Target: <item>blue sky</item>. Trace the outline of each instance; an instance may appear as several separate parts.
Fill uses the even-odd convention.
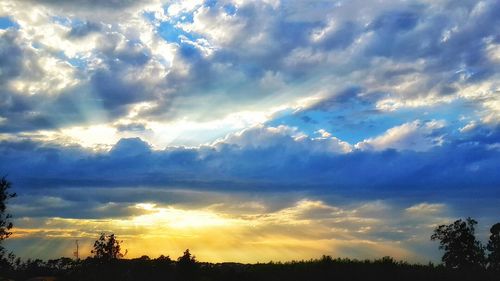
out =
[[[484,240],[488,227],[500,219],[500,97],[500,9],[498,1],[245,1],[168,1],[152,0],[130,1],[26,1],[2,1],[0,8],[0,173],[8,175],[19,195],[10,205],[17,231],[5,245],[23,257],[55,257],[71,254],[74,239],[80,239],[85,250],[101,231],[114,232],[125,239],[131,256],[169,254],[174,255],[189,247],[199,258],[212,261],[260,261],[308,258],[327,255],[368,258],[390,255],[412,261],[440,260],[436,244],[428,240],[434,226],[470,215],[480,221],[478,235]],[[162,247],[154,247],[153,240],[161,241]]]

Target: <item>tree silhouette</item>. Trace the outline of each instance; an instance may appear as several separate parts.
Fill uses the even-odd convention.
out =
[[[488,258],[488,260],[489,268],[496,271],[500,271],[500,223],[497,223],[491,227],[490,232],[491,233],[487,246],[488,251],[490,251]]]
[[[475,237],[475,226],[478,222],[469,217],[464,221],[460,219],[449,225],[441,225],[437,227],[431,237],[431,240],[439,240],[440,244],[439,248],[445,251],[442,260],[446,267],[457,269],[467,269],[484,267],[485,263],[485,255],[484,246]]]
[[[180,274],[179,278],[182,280],[193,280],[197,273],[197,263],[195,257],[196,256],[191,255],[189,249],[186,249],[183,254],[184,255],[180,256],[177,260],[178,272]]]
[[[7,201],[17,195],[14,193],[10,193],[9,191],[11,184],[4,176],[0,180],[0,243],[11,235],[10,229],[14,226],[11,220],[12,215],[6,212],[7,206]],[[2,249],[0,244],[0,250]]]
[[[94,256],[94,258],[106,260],[115,260],[124,257],[125,254],[121,254],[121,248],[120,243],[123,242],[117,240],[114,234],[106,235],[105,233],[101,233],[99,239],[95,241],[93,248],[95,248],[91,252]]]
[[[184,266],[188,266],[196,263],[196,258],[190,253],[189,249],[186,249],[183,254],[183,255],[179,257],[177,261],[179,265]]]

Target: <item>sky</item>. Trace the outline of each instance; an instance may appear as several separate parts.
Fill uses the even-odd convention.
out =
[[[7,176],[18,196],[9,202],[9,211],[14,217],[14,234],[3,245],[21,257],[55,258],[72,255],[78,239],[82,258],[90,254],[90,248],[101,232],[116,233],[129,257],[169,255],[175,259],[187,248],[202,261],[268,262],[317,258],[323,255],[364,259],[389,256],[414,262],[440,261],[438,244],[429,240],[434,227],[470,216],[479,221],[477,236],[485,242],[490,225],[500,220],[500,2],[495,0],[478,1],[454,0],[371,1],[199,0],[179,1],[149,0],[5,0],[0,3],[0,174]]]

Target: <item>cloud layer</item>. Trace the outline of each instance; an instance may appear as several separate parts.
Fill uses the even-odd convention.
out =
[[[261,188],[268,184],[274,186],[272,190],[281,186],[292,189],[310,185],[310,190],[327,188],[350,191],[367,189],[375,192],[381,189],[394,190],[396,196],[401,189],[416,192],[437,188],[443,190],[473,190],[479,188],[484,191],[494,191],[500,181],[496,172],[498,165],[498,129],[484,128],[466,133],[460,139],[448,140],[443,137],[443,123],[438,121],[416,121],[394,127],[377,137],[364,140],[356,144],[350,144],[331,135],[327,131],[317,132],[318,136],[309,136],[295,129],[283,126],[277,127],[256,126],[228,136],[210,145],[191,148],[185,147],[170,147],[163,150],[153,150],[150,145],[139,138],[120,139],[108,152],[97,153],[78,146],[62,146],[56,143],[43,143],[26,140],[22,141],[3,141],[0,147],[4,158],[0,168],[28,188],[48,185],[77,186],[93,185],[114,186],[162,185],[183,184],[205,186],[217,189],[225,186],[229,189],[236,188]]]
[[[156,1],[82,1],[59,4],[53,1],[39,2],[15,1],[2,4],[2,14],[15,25],[2,30],[1,73],[3,109],[0,129],[4,134],[27,132],[47,133],[52,130],[105,124],[107,129],[118,135],[109,145],[125,135],[116,129],[138,122],[153,132],[134,132],[155,145],[201,144],[236,130],[272,119],[277,110],[309,107],[308,99],[316,100],[317,108],[336,111],[340,107],[347,111],[340,114],[354,124],[383,115],[420,108],[406,116],[405,122],[421,119],[418,112],[425,111],[430,115],[437,115],[436,106],[456,103],[447,118],[498,124],[498,35],[497,1],[464,2],[386,1],[383,5],[356,1],[343,2],[320,2],[313,5],[267,1],[228,1],[163,3]],[[179,124],[188,120],[196,135],[179,128]],[[374,122],[379,131],[390,128],[381,122]],[[157,136],[165,133],[177,134],[179,138]],[[161,125],[172,128],[167,132],[160,132]],[[81,136],[73,140],[81,144],[86,142]],[[209,125],[215,132],[206,138]],[[331,112],[318,121],[333,117]],[[226,126],[214,126],[213,122],[222,123]],[[342,121],[332,125],[340,128]],[[71,134],[58,132],[67,138]],[[250,114],[261,118],[249,118]],[[374,135],[364,134],[366,139]]]

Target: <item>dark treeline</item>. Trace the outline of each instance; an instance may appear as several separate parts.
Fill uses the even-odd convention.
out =
[[[186,254],[175,260],[162,256],[153,260],[146,256],[134,259],[116,259],[104,261],[100,259],[92,258],[77,261],[67,258],[62,258],[48,261],[30,260],[15,264],[9,268],[3,268],[3,277],[15,280],[25,280],[37,276],[53,276],[60,280],[96,280],[135,280],[139,281],[174,280],[227,281],[284,280],[387,280],[419,280],[423,281],[440,280],[485,280],[498,281],[500,276],[498,272],[481,269],[454,269],[448,268],[443,265],[418,265],[394,260],[389,257],[373,260],[333,259],[329,256],[324,256],[319,259],[304,261],[295,261],[283,263],[275,262],[252,264],[228,263],[209,263],[199,262],[192,258],[186,258]]]

